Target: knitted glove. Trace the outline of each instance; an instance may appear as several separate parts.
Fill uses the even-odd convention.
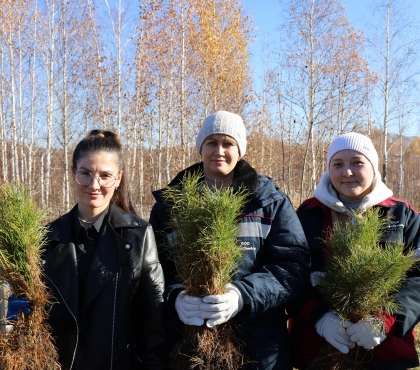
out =
[[[369,320],[364,320],[362,321],[348,326],[346,330],[346,334],[350,337],[351,341],[355,343],[359,346],[361,346],[366,349],[372,349],[383,342],[387,338],[386,334],[379,332],[375,332]]]
[[[316,322],[315,327],[317,333],[327,341],[334,347],[343,353],[348,353],[350,348],[356,347],[355,345],[350,339],[345,332],[345,328],[351,323],[348,321],[344,321],[338,316],[330,311],[326,313]]]
[[[6,316],[7,320],[12,321],[16,321],[18,313],[22,311],[25,315],[30,313],[29,302],[23,295],[18,298],[13,294],[9,296],[8,301],[8,308]]]
[[[200,307],[201,312],[201,316],[203,319],[207,319],[206,324],[209,327],[220,325],[236,315],[243,307],[243,301],[242,294],[236,286],[230,283],[225,286],[225,293],[220,295],[210,295],[203,297]]]
[[[186,294],[184,290],[180,293],[179,293],[175,301],[175,308],[182,322],[187,325],[191,325],[200,326],[204,324],[204,319],[201,317],[200,304],[203,300],[199,297],[191,296]]]

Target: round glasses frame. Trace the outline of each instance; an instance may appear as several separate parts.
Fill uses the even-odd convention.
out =
[[[111,175],[111,176],[112,177],[106,180],[101,179],[101,176],[94,176],[90,173],[86,171],[79,171],[81,172],[76,172],[75,176],[75,180],[79,185],[83,186],[87,186],[91,184],[94,179],[97,179],[98,183],[101,187],[108,188],[112,187],[115,183],[117,179],[115,176]],[[106,181],[109,180],[109,181],[104,183],[104,181]]]

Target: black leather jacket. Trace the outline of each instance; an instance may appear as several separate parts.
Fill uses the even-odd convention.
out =
[[[163,369],[162,345],[164,341],[162,315],[164,278],[157,254],[155,240],[151,225],[116,206],[111,205],[92,259],[86,282],[83,308],[79,308],[76,252],[72,232],[72,225],[77,206],[68,213],[51,223],[47,246],[43,261],[46,283],[57,303],[53,304],[49,317],[49,321],[59,354],[59,360],[63,369],[88,369],[92,370],[119,369],[129,370],[134,369]]]

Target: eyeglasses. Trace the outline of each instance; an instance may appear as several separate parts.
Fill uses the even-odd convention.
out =
[[[77,183],[83,186],[87,186],[90,185],[93,180],[96,179],[101,187],[108,188],[112,187],[115,183],[116,181],[116,177],[110,174],[102,174],[98,176],[93,176],[90,172],[84,171],[78,171],[75,175],[75,179]]]

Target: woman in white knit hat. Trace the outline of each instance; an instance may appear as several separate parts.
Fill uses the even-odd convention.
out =
[[[294,367],[298,369],[307,369],[310,363],[319,353],[326,340],[341,353],[348,353],[350,348],[361,346],[370,350],[372,357],[368,365],[373,369],[382,370],[401,370],[415,367],[419,365],[413,329],[420,319],[420,300],[418,290],[420,283],[420,272],[416,269],[409,273],[405,286],[400,291],[397,297],[402,307],[393,315],[389,315],[384,318],[385,331],[376,333],[369,322],[349,323],[344,330],[341,319],[334,313],[329,310],[320,293],[316,290],[317,276],[324,267],[324,245],[321,240],[336,221],[351,222],[353,211],[365,210],[371,207],[381,207],[381,213],[392,218],[392,222],[387,229],[386,240],[399,240],[419,253],[420,245],[420,216],[408,203],[392,197],[392,191],[382,182],[378,167],[378,155],[370,139],[362,134],[351,132],[337,137],[330,145],[327,156],[328,171],[323,174],[317,187],[313,193],[314,197],[307,200],[298,208],[298,215],[306,235],[311,253],[311,276],[310,283],[302,296],[300,309],[294,313],[290,323],[290,339],[292,350]]]
[[[239,221],[241,228],[239,239],[243,248],[243,258],[235,277],[225,288],[225,294],[217,296],[191,297],[182,292],[183,288],[176,275],[173,263],[163,256],[161,260],[165,276],[165,297],[170,313],[168,334],[171,347],[182,332],[182,325],[205,325],[211,327],[233,319],[239,329],[236,335],[243,344],[245,363],[243,369],[292,370],[284,305],[297,298],[309,277],[309,254],[304,234],[296,214],[287,196],[277,189],[271,179],[258,173],[242,158],[245,154],[247,145],[246,130],[241,117],[233,113],[220,111],[206,117],[196,138],[196,149],[203,160],[180,172],[168,185],[173,187],[178,185],[186,173],[193,173],[201,169],[204,173],[203,180],[211,186],[221,188],[229,186],[236,190],[241,186],[246,187],[250,195]],[[168,234],[172,231],[164,226],[168,223],[168,210],[161,196],[161,190],[154,192],[156,202],[151,213],[150,222],[155,230],[158,246],[162,244],[162,229]]]

